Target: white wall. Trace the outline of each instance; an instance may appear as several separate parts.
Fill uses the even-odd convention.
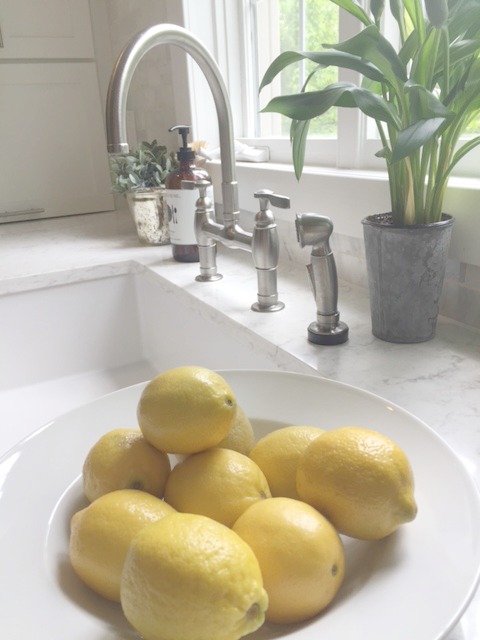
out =
[[[176,54],[170,47],[157,47],[146,54],[139,64],[131,83],[127,104],[129,122],[128,131],[129,144],[135,145],[137,141],[150,141],[155,139],[173,149],[177,147],[177,136],[168,133],[168,128],[179,123],[178,119],[181,115],[181,109],[176,108],[177,101],[185,101],[187,83],[181,61],[176,65],[183,80],[180,84],[184,87],[183,93],[179,95],[178,82],[173,86],[172,77],[175,72]],[[104,108],[110,78],[116,58],[127,43],[136,33],[152,25],[168,22],[182,24],[182,3],[165,0],[90,0],[90,4],[101,96]]]

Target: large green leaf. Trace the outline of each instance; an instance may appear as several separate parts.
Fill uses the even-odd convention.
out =
[[[409,35],[405,41],[398,54],[400,59],[405,66],[407,66],[414,56],[418,48],[418,32],[412,31]]]
[[[459,2],[450,10],[451,14],[451,19],[449,20],[448,27],[451,42],[468,37],[473,37],[480,32],[480,5],[477,1],[471,2],[467,0],[463,0]]]
[[[302,120],[304,121],[292,120],[291,129],[290,133],[292,145],[292,156],[296,178],[299,180],[303,171],[306,143],[310,124],[310,120]]]
[[[478,103],[480,99],[480,59],[476,58],[469,66],[460,80],[452,88],[446,100],[447,104],[458,114],[463,115],[467,112],[471,114],[478,108]]]
[[[392,147],[392,155],[391,162],[395,163],[411,155],[434,137],[445,122],[445,118],[441,117],[431,118],[419,121],[399,132],[396,140]]]
[[[453,112],[440,101],[435,94],[429,91],[422,85],[410,81],[405,84],[405,89],[409,97],[410,111],[410,121],[414,122],[429,118],[442,117],[446,118],[454,116]]]
[[[317,64],[322,67],[334,66],[348,69],[356,71],[369,78],[378,82],[386,82],[386,79],[379,69],[369,62],[363,60],[359,57],[346,52],[328,50],[330,51],[310,52],[298,52],[288,51],[281,54],[273,61],[266,71],[260,85],[260,91],[274,79],[283,69],[292,64],[302,60],[307,59]]]
[[[351,83],[334,83],[322,90],[277,97],[272,99],[262,111],[279,113],[295,120],[308,120],[323,114],[334,106],[359,108],[367,115],[375,119],[383,121],[398,129],[399,121],[394,107],[381,97]]]
[[[455,65],[469,58],[473,55],[480,53],[480,39],[470,39],[464,40],[457,41],[451,44],[449,49],[450,53],[450,65]],[[480,22],[480,12],[479,14],[479,24]]]
[[[434,74],[438,57],[440,37],[439,31],[435,29],[430,29],[426,37],[418,48],[412,60],[412,65],[410,77],[415,81],[420,83],[430,90],[434,88],[433,80]]]
[[[328,48],[332,48],[338,51],[344,51],[353,55],[369,61],[381,71],[392,86],[397,86],[399,79],[403,84],[407,79],[405,67],[391,44],[380,32],[377,26],[371,25],[360,32],[351,38],[338,44],[325,44],[324,46]]]
[[[267,69],[260,84],[259,91],[272,82],[275,77],[285,68],[290,65],[302,60],[303,58],[302,53],[291,51],[286,51],[277,56]]]
[[[334,4],[342,8],[362,22],[366,26],[367,26],[373,23],[368,15],[358,3],[354,0],[329,0]]]

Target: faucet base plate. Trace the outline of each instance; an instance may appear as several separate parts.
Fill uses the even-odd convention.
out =
[[[219,280],[223,278],[222,274],[216,273],[218,274],[208,275],[203,275],[201,274],[196,276],[195,280],[199,282],[210,282]]]
[[[274,312],[282,310],[286,305],[282,302],[278,301],[276,303],[268,305],[260,305],[257,301],[251,305],[251,310],[258,312]]]
[[[323,328],[319,326],[317,322],[311,323],[308,328],[308,340],[314,344],[327,345],[335,345],[345,343],[348,339],[349,327],[343,322],[339,321],[334,327],[328,328]]]

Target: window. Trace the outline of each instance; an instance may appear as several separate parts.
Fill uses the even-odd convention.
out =
[[[339,34],[339,8],[328,0],[259,0],[254,4],[256,29],[255,50],[258,66],[257,71],[260,77],[276,55],[283,51],[292,50],[318,50],[324,42],[338,42]],[[261,103],[266,103],[265,99],[279,93],[286,94],[300,91],[308,76],[315,68],[315,64],[309,61],[302,61],[284,71],[272,85],[262,91]],[[290,120],[277,114],[259,114],[256,124],[256,132],[259,137],[264,135],[289,138]],[[335,109],[312,122],[310,130],[311,137],[320,137],[335,138],[337,133],[337,114]],[[310,86],[311,90],[319,89],[338,80],[338,73],[335,68],[325,69],[321,77],[317,74]],[[265,42],[269,36],[270,42]]]
[[[331,216],[337,234],[361,239],[363,233],[360,221],[364,216],[388,206],[389,198],[384,163],[373,155],[380,147],[356,109],[339,109],[337,116],[338,144],[335,138],[310,138],[307,144],[307,161],[314,169],[306,168],[300,184],[296,179],[291,168],[291,150],[288,138],[272,137],[258,133],[258,95],[259,77],[278,52],[279,41],[272,38],[272,22],[258,32],[265,50],[263,66],[259,71],[257,63],[253,64],[257,30],[255,16],[267,0],[230,0],[224,3],[217,0],[165,0],[173,13],[182,5],[184,26],[193,32],[215,55],[229,92],[233,115],[235,136],[255,145],[269,144],[272,163],[259,167],[252,163],[239,163],[237,170],[240,208],[253,214],[258,206],[252,195],[257,188],[269,188],[291,196],[293,209],[297,211],[314,211]],[[480,147],[466,158],[471,166],[464,171],[478,180],[456,180],[451,182],[446,205],[457,221],[451,248],[452,258],[480,267],[478,214]],[[190,79],[188,102],[190,119],[194,132],[215,148],[218,144],[218,125],[210,92],[198,70],[194,69],[186,76]],[[344,11],[340,11],[338,26],[340,40],[351,37],[359,26],[355,20],[350,21]],[[221,173],[217,161],[208,168],[211,175],[220,183]],[[277,210],[275,217],[292,222],[292,211]],[[174,87],[179,97],[179,114],[186,100],[182,85],[180,92]],[[359,168],[378,170],[365,172]],[[282,0],[272,0],[273,6]]]
[[[359,23],[330,0],[245,0],[245,14],[250,22],[252,35],[246,41],[246,46],[250,49],[249,64],[254,65],[251,77],[255,79],[254,86],[258,87],[266,69],[279,53],[289,50],[320,50],[322,43],[335,42],[352,37],[359,28]],[[320,118],[315,119],[310,126],[306,152],[306,165],[383,170],[385,166],[383,161],[375,156],[380,146],[376,125],[355,109],[331,110]],[[246,136],[249,140],[258,139],[271,148],[271,160],[281,162],[291,162],[289,136],[290,120],[277,114],[260,114],[261,108],[275,95],[299,92],[314,63],[299,63],[295,69],[288,68],[279,75],[272,84],[264,88],[259,97],[256,89],[251,92],[251,113],[255,114],[247,125]],[[476,148],[457,166],[456,175],[477,176],[480,163],[480,148]],[[336,69],[329,67],[315,77],[325,85],[338,80],[345,80],[357,83],[362,80],[358,74],[341,70],[338,78]],[[390,40],[396,40],[395,21],[389,16],[387,7],[384,18],[384,28]],[[480,116],[469,127],[468,135],[472,136],[480,132]],[[320,84],[309,88],[322,88]]]

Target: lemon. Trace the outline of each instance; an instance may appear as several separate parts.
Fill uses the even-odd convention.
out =
[[[414,477],[409,461],[404,451],[387,437],[375,431],[356,427],[343,427],[326,433],[311,443],[299,462],[297,473],[297,488],[301,499],[311,504],[327,517],[341,534],[366,540],[383,538],[391,533],[401,525],[414,519],[417,511],[414,495]]]
[[[216,445],[222,448],[232,449],[243,454],[248,455],[255,443],[254,431],[251,423],[248,417],[240,406],[237,405],[235,416],[231,427],[225,438]]]
[[[120,489],[139,489],[162,498],[167,478],[170,471],[170,463],[167,454],[159,451],[148,443],[138,429],[115,429],[102,436],[92,447],[88,453],[83,466],[83,485],[85,496],[91,502],[108,492]]]
[[[272,431],[258,441],[250,452],[249,457],[255,461],[265,474],[273,497],[283,496],[298,499],[298,493],[296,487],[296,477],[298,461],[313,439],[324,433],[324,429],[308,426],[288,426]]]
[[[176,513],[141,531],[133,540],[127,555],[121,581],[121,603],[125,616],[145,640],[235,640],[259,628],[263,623],[268,601],[258,563],[252,550],[239,536],[223,525],[201,515]]]
[[[138,532],[147,526],[174,512],[173,508],[155,496],[144,492],[126,489],[107,493],[73,515],[71,522],[69,553],[71,563],[76,573],[87,586],[106,598],[116,601],[120,601],[120,578],[129,544]]]
[[[137,417],[140,428],[147,441],[160,450],[170,453],[186,454],[193,453],[215,446],[227,435],[234,419],[237,405],[233,392],[225,380],[218,374],[206,368],[195,366],[184,366],[168,370],[160,374],[148,383],[141,395],[137,408]]]
[[[278,497],[255,503],[244,512],[234,524],[233,529],[252,549],[259,563],[269,600],[266,618],[269,622],[282,623],[299,622],[318,614],[333,600],[343,581],[345,569],[344,549],[340,537],[329,521],[310,505],[290,498]]]
[[[271,496],[267,481],[261,470],[249,457],[230,449],[214,448],[188,457],[172,469],[165,490],[165,500],[177,510],[207,516],[230,527],[244,510],[254,502]]]

